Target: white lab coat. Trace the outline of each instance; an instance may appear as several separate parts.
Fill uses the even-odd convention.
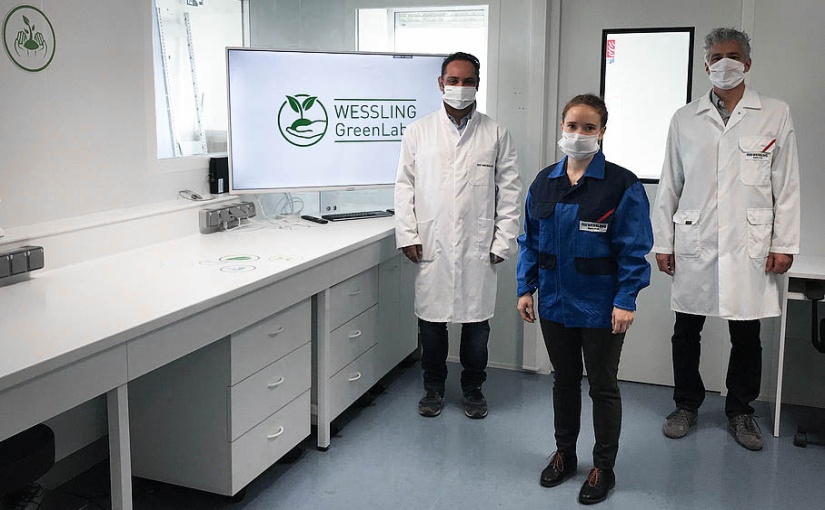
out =
[[[497,286],[496,267],[490,262],[490,252],[506,259],[514,250],[519,228],[519,201],[521,186],[517,165],[516,151],[508,131],[480,112],[475,111],[460,134],[442,105],[441,109],[409,125],[403,137],[395,188],[396,241],[399,248],[420,244],[423,252],[415,283],[415,313],[419,318],[433,322],[476,322],[490,319],[494,313]]]
[[[725,127],[708,93],[677,111],[671,121],[663,170],[652,215],[654,234],[654,253],[675,253],[675,272],[672,283],[671,306],[674,311],[737,320],[748,320],[780,315],[777,276],[764,271],[768,252],[795,254],[799,251],[800,220],[798,160],[795,133],[787,104],[747,88]]]

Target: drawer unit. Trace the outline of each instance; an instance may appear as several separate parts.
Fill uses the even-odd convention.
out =
[[[329,403],[332,416],[337,416],[353,403],[377,381],[375,361],[375,348],[371,348],[329,379],[330,396]]]
[[[311,345],[308,343],[249,377],[240,383],[229,388],[230,420],[230,440],[235,440],[267,417],[304,392],[311,388],[311,375],[308,369],[311,362]]]
[[[329,352],[329,363],[327,373],[331,375],[336,373],[371,347],[377,343],[378,306],[375,305],[331,332],[329,336],[330,347]]]
[[[374,267],[333,286],[329,290],[329,331],[334,330],[346,322],[374,305],[378,303],[378,268]]]
[[[232,443],[231,450],[231,493],[235,494],[310,434],[310,392],[305,390],[300,396]]]
[[[133,472],[137,476],[225,495],[233,495],[309,435],[311,373],[311,300],[307,299],[128,383],[129,395]]]
[[[311,340],[311,300],[306,300],[231,335],[231,384],[235,384]]]
[[[378,337],[378,303],[379,275],[377,266],[342,281],[316,296],[315,323],[315,334],[313,338],[313,386],[311,391],[315,422],[318,426],[318,447],[325,448],[330,444],[330,422],[371,387],[377,380],[376,357]]]

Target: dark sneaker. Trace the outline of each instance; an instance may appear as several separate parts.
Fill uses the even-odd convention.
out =
[[[688,432],[689,428],[697,422],[697,413],[683,408],[678,408],[667,417],[663,427],[663,434],[669,438],[676,439],[684,437]]]
[[[737,443],[749,450],[758,451],[762,449],[763,443],[761,432],[751,414],[739,414],[729,418],[728,430],[732,433]]]
[[[615,475],[612,469],[605,469],[593,468],[590,473],[587,479],[581,487],[578,499],[579,503],[587,505],[602,502],[607,498],[610,490],[615,487]]]
[[[443,405],[443,393],[436,390],[427,390],[425,395],[420,399],[418,406],[418,411],[421,416],[428,417],[436,417],[441,413]]]
[[[488,413],[488,406],[486,400],[481,392],[480,388],[474,388],[464,392],[464,410],[467,417],[474,419],[481,419],[486,417]]]
[[[577,459],[575,455],[563,455],[556,450],[553,454],[547,467],[542,471],[540,479],[540,484],[545,487],[554,487],[560,484],[568,477],[576,472],[577,466]]]

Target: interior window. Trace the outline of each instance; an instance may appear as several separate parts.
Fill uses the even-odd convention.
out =
[[[225,46],[244,46],[244,32],[245,0],[153,0],[153,23],[155,86],[158,158],[168,158],[226,152],[227,136]]]
[[[481,81],[477,98],[477,107],[482,113],[486,110],[488,5],[473,6],[420,7],[400,8],[358,9],[358,51],[445,54],[461,51],[475,55],[481,63]]]
[[[603,142],[603,150],[609,160],[633,171],[644,182],[659,182],[670,120],[675,111],[691,100],[691,80],[694,33],[694,27],[683,28],[613,29],[603,30],[601,92],[609,112],[609,119]]]

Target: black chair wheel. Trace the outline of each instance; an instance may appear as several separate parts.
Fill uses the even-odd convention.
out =
[[[797,432],[794,436],[793,444],[798,447],[804,448],[807,447],[808,442],[807,438],[807,434],[803,432]]]

